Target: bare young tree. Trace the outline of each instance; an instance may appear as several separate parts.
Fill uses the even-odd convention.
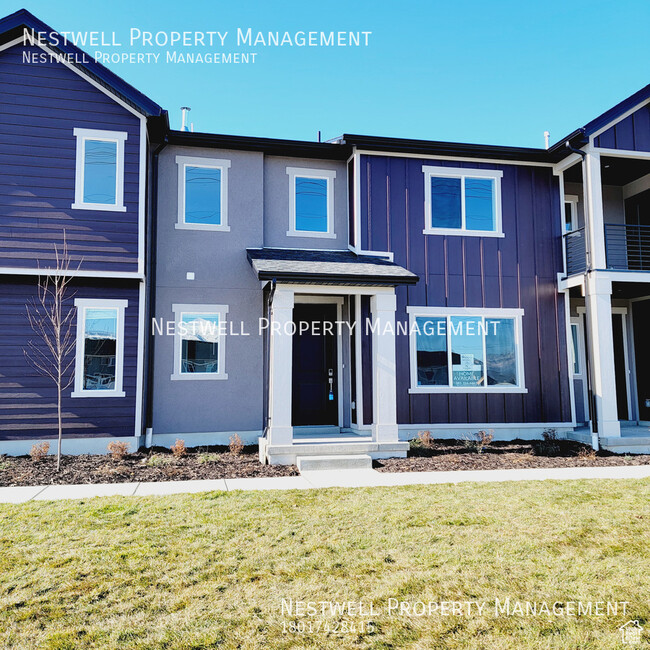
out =
[[[57,448],[57,472],[60,468],[62,447],[62,393],[72,385],[74,378],[73,366],[75,359],[74,353],[76,342],[74,323],[76,309],[69,304],[74,295],[69,286],[72,279],[70,272],[71,261],[64,231],[63,244],[61,250],[55,245],[55,268],[44,271],[43,275],[39,275],[37,296],[29,301],[26,306],[29,323],[38,340],[29,340],[24,353],[27,360],[40,374],[50,379],[55,384],[57,393],[58,443]]]

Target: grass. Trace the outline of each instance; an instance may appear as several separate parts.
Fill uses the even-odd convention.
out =
[[[650,638],[650,480],[475,484],[289,492],[235,492],[148,498],[112,498],[0,506],[0,646],[8,648],[195,649],[204,648],[474,648],[574,648],[587,649],[620,648],[617,627],[633,617],[645,627],[644,648]],[[375,604],[373,632],[293,634],[282,631],[295,618],[281,614],[281,599],[355,601]],[[627,615],[593,617],[494,616],[494,599],[520,601],[629,601]],[[412,617],[387,615],[388,598],[406,601],[475,600],[488,602],[484,615]],[[327,623],[355,618],[335,615]]]

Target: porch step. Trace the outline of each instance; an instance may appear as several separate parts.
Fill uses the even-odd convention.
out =
[[[320,456],[297,456],[297,467],[300,472],[306,471],[327,470],[354,469],[372,469],[372,459],[370,455],[364,454],[356,455],[342,455]]]

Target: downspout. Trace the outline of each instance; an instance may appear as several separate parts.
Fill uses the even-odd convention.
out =
[[[266,425],[264,428],[263,437],[267,436],[268,427],[270,426],[270,410],[269,406],[270,396],[270,332],[272,305],[277,283],[276,278],[273,278],[270,283],[270,289],[267,304],[267,317],[269,328],[268,326],[266,336],[267,338],[266,345],[265,364],[266,408]]]
[[[590,419],[592,431],[592,445],[596,451],[599,448],[598,423],[596,409],[596,405],[591,383],[591,365],[588,352],[589,350],[589,327],[584,327],[585,343],[585,359],[587,375],[588,389],[588,402]],[[591,256],[589,248],[589,232],[590,224],[585,214],[585,253],[587,259],[585,265],[585,289],[587,276],[590,271]],[[566,149],[581,156],[582,162],[583,189],[586,179],[586,168],[585,161],[587,154],[584,150],[573,147],[568,139],[565,144]]]
[[[151,156],[150,215],[148,227],[147,268],[148,287],[147,324],[145,330],[148,352],[146,374],[145,435],[145,445],[148,449],[152,446],[153,428],[153,398],[155,343],[155,338],[152,334],[151,325],[156,303],[156,267],[157,233],[158,181],[159,155],[168,144],[166,135],[163,142],[156,147]]]

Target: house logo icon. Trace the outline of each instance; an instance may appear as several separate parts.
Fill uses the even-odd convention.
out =
[[[638,645],[641,641],[641,634],[643,629],[638,620],[630,620],[619,628],[622,643],[626,645]]]

